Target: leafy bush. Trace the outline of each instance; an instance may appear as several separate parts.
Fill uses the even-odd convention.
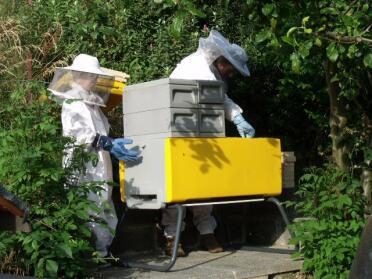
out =
[[[301,177],[299,189],[296,193],[299,198],[297,202],[293,202],[289,203],[307,218],[290,226],[296,236],[291,240],[301,248],[298,255],[304,256],[304,262],[303,269],[307,272],[313,272],[316,278],[326,279],[337,278],[347,278],[347,277],[365,221],[364,218],[364,201],[362,197],[362,189],[359,181],[354,180],[350,174],[342,172],[328,165],[326,168],[311,169],[310,172]]]
[[[28,219],[31,227],[31,233],[19,232],[15,234],[8,232],[0,232],[0,272],[7,272],[32,275],[51,278],[69,278],[80,277],[85,271],[94,252],[90,243],[91,233],[84,224],[93,219],[87,213],[98,209],[93,202],[87,200],[89,191],[97,191],[101,188],[99,183],[84,184],[77,187],[77,175],[84,170],[84,162],[93,159],[91,154],[86,153],[82,147],[77,148],[78,155],[69,167],[63,168],[62,163],[63,150],[66,145],[73,145],[72,140],[61,136],[60,118],[60,107],[53,102],[50,102],[43,97],[30,103],[26,102],[24,97],[30,89],[35,95],[40,93],[44,94],[46,90],[34,85],[30,88],[15,92],[7,99],[7,106],[0,111],[0,182],[19,197],[29,204],[30,211]]]
[[[297,155],[296,169],[303,174],[303,166],[320,165],[333,154],[344,160],[345,154],[349,156],[350,165],[359,165],[367,159],[362,151],[371,146],[371,70],[370,33],[370,6],[367,1],[299,1],[294,4],[290,1],[248,1],[148,0],[131,1],[127,0],[100,1],[70,0],[36,0],[31,7],[26,1],[14,1],[6,4],[1,3],[0,15],[12,19],[2,24],[13,28],[3,28],[0,45],[4,58],[0,59],[6,67],[1,67],[0,71],[5,77],[0,83],[0,88],[13,89],[18,82],[7,77],[16,77],[19,82],[24,79],[24,62],[29,51],[33,54],[33,79],[49,79],[54,66],[68,65],[76,54],[83,52],[97,56],[103,66],[128,72],[131,76],[130,84],[168,76],[180,59],[196,50],[199,36],[206,36],[208,29],[217,29],[234,42],[240,44],[247,50],[252,77],[241,82],[233,81],[229,94],[243,109],[245,115],[256,129],[257,135],[282,138],[283,150],[295,150]],[[303,215],[314,216],[312,209],[324,204],[320,199],[338,204],[337,197],[327,195],[342,184],[344,174],[338,176],[331,171],[314,170],[310,176],[305,176],[301,183],[311,183],[315,189],[303,188],[305,192],[298,194],[306,200],[298,208],[304,207]],[[15,118],[25,112],[13,104],[14,112],[7,111],[4,104],[1,113],[2,130],[10,129]],[[116,136],[122,135],[122,111],[118,107],[109,118]],[[29,174],[24,172],[27,167],[14,164],[20,173],[12,172],[10,166],[6,166],[9,172],[0,182],[14,175],[15,179],[38,173]],[[354,218],[340,220],[336,219],[326,224],[341,222],[349,224]],[[361,196],[354,195],[352,208],[356,207]],[[45,152],[57,162],[60,155]],[[9,30],[18,35],[8,42]],[[334,121],[335,112],[343,112],[338,121]],[[46,115],[34,108],[35,116]],[[351,194],[342,188],[341,197]],[[326,233],[317,232],[316,236],[329,237]],[[318,205],[314,206],[310,200],[316,197]],[[326,219],[325,213],[322,218],[316,217],[318,222]],[[53,152],[58,141],[51,143]],[[306,230],[298,227],[298,235]],[[3,93],[0,97],[1,102],[6,99]],[[348,178],[354,187],[357,183]],[[329,139],[330,131],[332,136],[332,145]],[[311,226],[311,221],[302,224]],[[236,133],[236,128],[232,127],[232,133]],[[330,175],[336,175],[332,181]],[[314,268],[315,262],[308,269]]]

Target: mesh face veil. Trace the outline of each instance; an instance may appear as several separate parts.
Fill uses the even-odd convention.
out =
[[[244,49],[239,46],[235,44],[231,44],[226,38],[221,35],[218,31],[212,30],[207,38],[203,38],[199,39],[199,44],[198,51],[203,52],[204,56],[210,66],[218,57],[222,56],[230,62],[234,67],[238,71],[244,76],[249,76],[250,74],[247,64],[248,58]]]
[[[105,105],[109,97],[109,90],[113,85],[115,80],[115,76],[73,70],[65,68],[57,68],[53,79],[48,88],[56,98],[63,100],[71,100],[82,101],[88,104],[103,106]]]

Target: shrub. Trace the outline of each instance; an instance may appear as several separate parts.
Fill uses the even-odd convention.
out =
[[[85,152],[83,147],[76,147],[79,154],[68,168],[62,168],[63,149],[67,145],[73,145],[72,140],[61,136],[60,113],[60,107],[53,102],[40,98],[32,102],[26,102],[24,97],[29,90],[33,91],[34,96],[41,93],[45,95],[45,90],[33,84],[33,87],[14,92],[7,100],[7,106],[2,108],[0,115],[0,182],[19,197],[29,204],[30,212],[28,218],[32,231],[28,233],[22,232],[15,233],[5,232],[0,233],[0,272],[6,272],[52,278],[69,278],[80,277],[85,271],[92,258],[98,259],[90,242],[91,233],[84,224],[93,220],[88,211],[99,211],[94,203],[88,200],[88,192],[97,191],[101,188],[99,183],[84,184],[77,186],[76,175],[84,171],[84,162],[93,159],[91,154]]]
[[[301,177],[299,189],[296,193],[299,198],[297,202],[291,202],[290,205],[294,205],[298,212],[308,218],[291,226],[295,236],[292,240],[294,244],[300,245],[300,251],[296,256],[300,255],[304,257],[304,262],[303,269],[307,272],[313,272],[316,278],[326,279],[329,278],[347,278],[348,274],[365,221],[364,218],[364,200],[362,197],[362,189],[359,181],[353,179],[352,175],[338,170],[331,166],[324,168],[313,168],[306,174]]]

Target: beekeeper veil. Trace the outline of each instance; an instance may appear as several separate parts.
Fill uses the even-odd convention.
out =
[[[71,66],[56,69],[53,79],[48,88],[56,98],[63,100],[71,100],[82,101],[86,103],[94,105],[105,106],[107,100],[109,96],[107,88],[111,88],[115,80],[115,77],[101,70],[100,65],[96,57],[85,54],[79,54],[74,60]]]
[[[249,76],[250,74],[247,64],[248,58],[243,48],[238,45],[233,43],[231,44],[226,38],[221,35],[218,31],[212,30],[207,38],[199,38],[199,44],[198,51],[202,51],[209,65],[211,65],[218,57],[222,56],[228,60],[234,67],[238,71],[244,76]]]

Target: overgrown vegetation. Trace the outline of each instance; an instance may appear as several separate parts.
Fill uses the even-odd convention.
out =
[[[232,41],[241,45],[247,50],[252,75],[249,79],[232,81],[230,95],[244,110],[244,114],[256,129],[257,136],[281,138],[283,149],[295,151],[297,176],[305,175],[300,182],[298,211],[305,216],[317,219],[296,225],[297,241],[302,243],[306,270],[323,279],[338,273],[346,275],[363,222],[363,193],[367,198],[367,205],[371,206],[372,170],[372,97],[371,9],[369,1],[324,0],[316,1],[269,1],[190,0],[176,1],[171,0],[137,1],[122,0],[102,1],[67,0],[63,1],[34,0],[31,7],[25,1],[3,1],[0,5],[0,99],[3,105],[1,111],[1,137],[0,153],[12,151],[21,163],[12,168],[1,169],[0,183],[9,184],[12,190],[40,208],[46,208],[48,216],[54,216],[55,204],[49,204],[43,195],[50,194],[49,183],[56,184],[53,198],[60,202],[60,209],[69,207],[65,195],[76,188],[63,188],[69,175],[60,166],[64,140],[60,138],[58,109],[54,105],[36,102],[41,90],[30,89],[25,72],[42,85],[50,80],[54,66],[68,65],[77,53],[87,53],[97,56],[103,66],[127,72],[131,75],[130,83],[140,82],[168,76],[178,62],[197,48],[198,37],[207,36],[209,29],[217,29]],[[66,275],[70,252],[62,258],[44,258],[36,275],[55,274],[54,260],[58,267],[57,273]],[[37,262],[30,262],[29,254],[16,254],[9,266],[19,266],[30,273]],[[121,107],[109,114],[114,136],[122,135]],[[49,169],[51,163],[56,173],[47,172],[43,178],[37,169]],[[42,254],[38,246],[29,243],[30,253]],[[39,151],[32,153],[24,142],[26,138]],[[21,242],[11,240],[7,247],[22,248]],[[228,135],[237,136],[235,129],[227,123]],[[71,248],[73,255],[85,252],[84,248]],[[62,241],[53,230],[49,230],[57,244]],[[75,225],[86,220],[69,216]],[[27,58],[32,58],[32,73],[27,67]],[[35,229],[44,233],[47,228],[39,224]],[[65,233],[65,229],[52,222],[51,227],[57,226],[59,232]],[[37,142],[35,135],[42,137],[43,133],[49,137]],[[306,175],[306,169],[311,166],[319,167]],[[30,196],[35,186],[40,196]],[[75,276],[81,271],[73,268],[70,276]],[[330,163],[334,168],[324,168],[323,163]],[[17,121],[19,115],[23,117],[24,125]],[[48,218],[43,213],[35,219]],[[75,236],[72,230],[67,229],[68,234]],[[326,222],[329,213],[332,222]],[[4,135],[11,135],[12,140]]]
[[[297,191],[298,201],[289,203],[297,209],[299,213],[303,214],[307,218],[290,226],[295,236],[291,241],[301,249],[298,255],[304,256],[304,263],[303,268],[305,272],[314,272],[315,278],[348,278],[348,275],[365,221],[364,216],[364,207],[365,203],[362,197],[362,190],[360,182],[347,173],[345,173],[330,166],[323,168],[316,168],[312,169],[305,175],[300,180],[299,190]]]
[[[82,184],[78,183],[78,175],[84,171],[84,162],[94,159],[90,154],[85,152],[83,147],[76,147],[79,153],[68,167],[62,168],[62,159],[63,151],[66,146],[74,146],[72,140],[61,136],[61,130],[59,118],[59,105],[41,99],[30,103],[25,102],[25,91],[32,90],[35,95],[45,94],[45,88],[36,85],[17,90],[9,96],[7,107],[3,107],[0,112],[1,125],[0,130],[0,181],[11,191],[28,204],[30,212],[27,219],[31,228],[31,232],[19,232],[15,234],[8,232],[0,232],[0,252],[1,272],[8,272],[22,274],[30,274],[40,277],[57,278],[76,278],[82,275],[92,258],[96,258],[90,240],[91,234],[85,224],[93,219],[87,213],[100,211],[95,204],[87,199],[89,191],[100,191],[100,183]]]

